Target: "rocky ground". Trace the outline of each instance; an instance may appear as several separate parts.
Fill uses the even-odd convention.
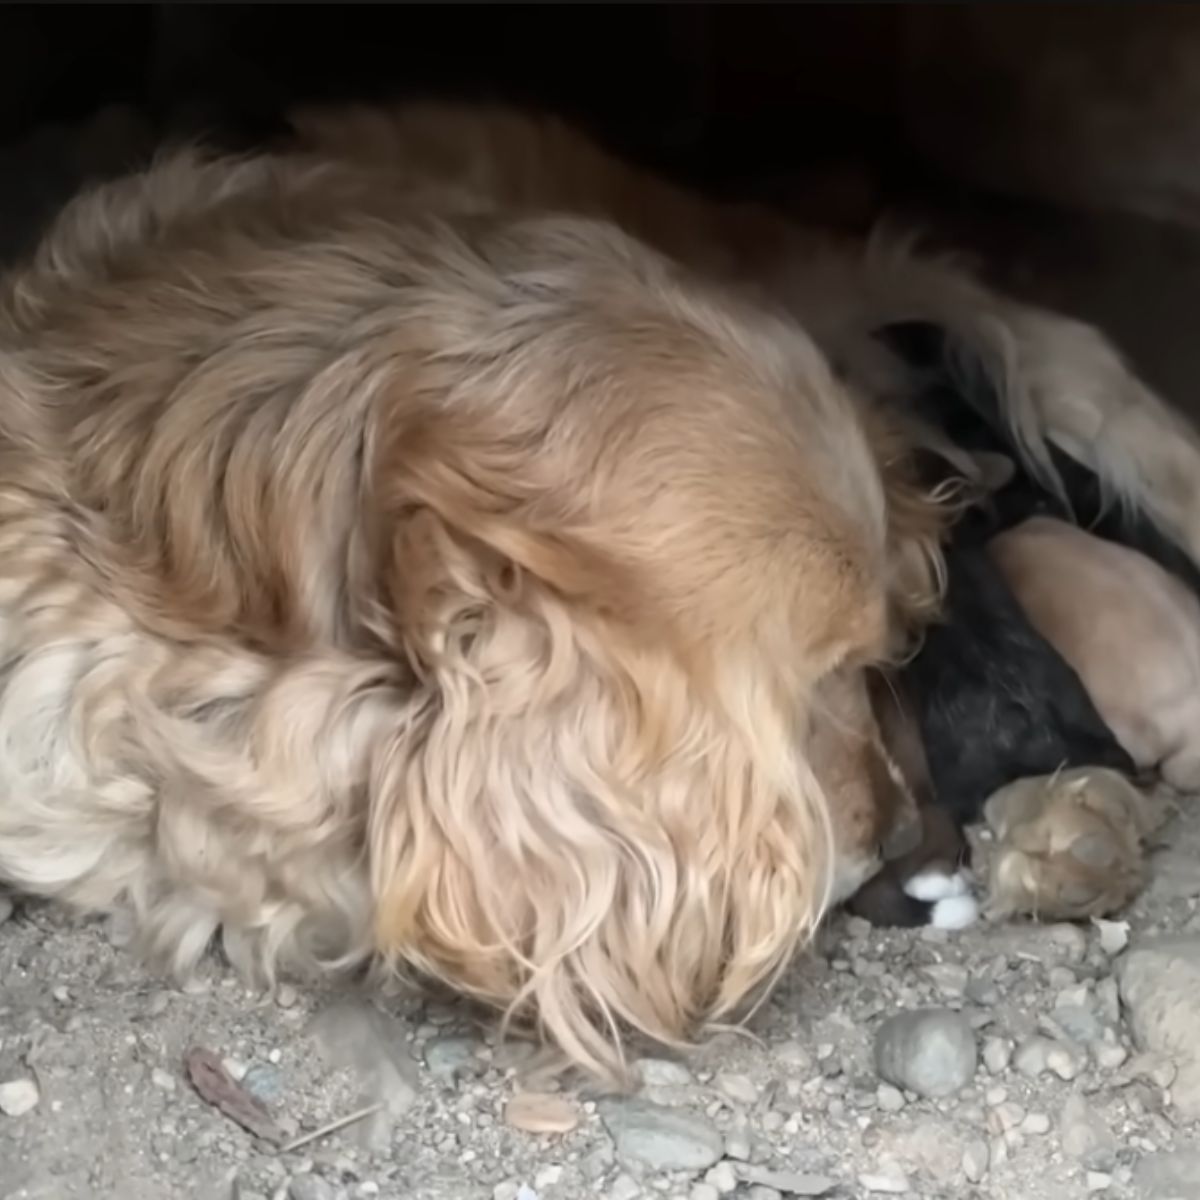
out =
[[[137,965],[118,921],[75,923],[50,907],[18,903],[0,926],[0,1196],[5,1200],[161,1200],[174,1197],[208,1200],[696,1200],[887,1196],[1066,1200],[1087,1196],[1173,1200],[1200,1195],[1200,850],[1200,806],[1165,830],[1148,889],[1120,924],[1076,926],[983,923],[963,932],[879,930],[839,916],[743,1034],[722,1033],[685,1060],[644,1059],[645,1087],[634,1097],[606,1097],[546,1084],[521,1046],[502,1046],[463,1009],[405,996],[369,998],[284,988],[271,997],[249,992],[216,962],[203,988],[175,991]],[[192,1047],[208,1049],[262,1106],[252,1134],[199,1094],[183,1066]],[[383,1106],[343,1128],[281,1151],[268,1138],[289,1144],[374,1104]]]

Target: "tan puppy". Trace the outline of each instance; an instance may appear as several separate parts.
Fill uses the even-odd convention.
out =
[[[88,910],[131,904],[150,950],[187,972],[217,932],[235,963],[259,974],[380,962],[438,979],[532,1027],[590,1071],[620,1073],[623,1026],[672,1042],[760,994],[818,922],[838,878],[827,803],[807,755],[815,692],[832,671],[876,660],[887,648],[890,575],[885,495],[861,418],[811,342],[795,328],[692,277],[610,226],[582,219],[432,214],[396,181],[360,167],[274,157],[207,163],[183,153],[68,206],[30,266],[5,281],[0,305],[0,879]]]
[[[1094,536],[1061,521],[1038,516],[1000,535],[990,543],[990,551],[1035,628],[1051,643],[1078,674],[1102,718],[1138,766],[1159,771],[1166,782],[1180,791],[1200,791],[1200,601],[1184,583],[1139,552]]]

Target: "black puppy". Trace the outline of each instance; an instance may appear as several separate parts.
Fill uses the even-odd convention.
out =
[[[1064,766],[1102,766],[1133,775],[1134,765],[1099,715],[1076,673],[1032,626],[984,547],[993,534],[1037,512],[1064,514],[1062,503],[1021,470],[1018,462],[1013,480],[956,522],[946,549],[947,589],[943,614],[927,631],[920,650],[897,674],[903,697],[920,734],[928,769],[931,802],[950,815],[958,827],[978,821],[987,798],[1002,786],[1021,778],[1049,774]],[[907,359],[921,385],[914,402],[917,415],[964,450],[997,452],[1016,458],[983,373],[950,361],[939,330],[928,326],[908,325],[886,329],[886,340]],[[936,918],[932,905],[915,904],[910,880],[903,903],[888,906],[877,898],[850,906],[877,923],[913,924]],[[1072,509],[1096,517],[1102,516],[1099,489],[1092,473],[1063,457],[1062,470]],[[1114,512],[1108,520],[1132,523],[1140,542],[1161,541],[1160,551],[1169,554],[1174,548],[1138,517]]]

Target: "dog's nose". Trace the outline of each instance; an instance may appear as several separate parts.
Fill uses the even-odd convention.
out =
[[[922,825],[919,813],[914,812],[903,815],[896,820],[881,842],[881,852],[885,861],[894,861],[901,858],[915,850],[922,840]]]

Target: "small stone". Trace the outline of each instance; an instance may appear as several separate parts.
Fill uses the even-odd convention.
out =
[[[876,1089],[876,1101],[879,1108],[883,1111],[889,1113],[899,1112],[906,1104],[903,1094],[899,1089],[890,1084],[883,1083]]]
[[[1048,1069],[1048,1055],[1055,1045],[1050,1039],[1039,1036],[1033,1036],[1022,1041],[1014,1053],[1013,1066],[1017,1072],[1028,1078],[1036,1078]]]
[[[721,1161],[704,1175],[704,1181],[714,1187],[720,1195],[727,1195],[736,1191],[739,1182],[738,1177],[731,1163],[727,1161]]]
[[[1039,1112],[1033,1112],[1026,1115],[1020,1126],[1022,1133],[1033,1136],[1042,1136],[1048,1133],[1051,1127],[1051,1120],[1047,1114]]]
[[[678,1087],[689,1086],[693,1081],[691,1073],[685,1066],[672,1060],[655,1058],[643,1058],[636,1063],[643,1085],[651,1087]]]
[[[999,1074],[1004,1072],[1011,1063],[1013,1052],[1013,1043],[1007,1038],[993,1036],[985,1039],[982,1050],[982,1059],[985,1067],[990,1074]]]
[[[967,968],[959,964],[947,963],[939,963],[924,967],[923,972],[930,980],[938,991],[950,998],[962,997],[969,979]]]
[[[748,1200],[783,1200],[782,1194],[775,1189],[764,1185],[755,1185],[750,1188],[746,1194]]]
[[[267,1055],[267,1062],[273,1065],[278,1065],[282,1060],[282,1051],[277,1048],[272,1048]]]
[[[1076,925],[1063,923],[1046,927],[1043,934],[1064,961],[1077,963],[1082,962],[1086,955],[1088,946],[1087,935]]]
[[[1047,977],[1050,987],[1056,990],[1072,987],[1076,984],[1077,978],[1075,974],[1070,968],[1063,966],[1055,966],[1048,971]]]
[[[284,983],[277,988],[275,996],[276,1004],[280,1007],[286,1009],[294,1007],[298,1001],[299,997],[296,988],[289,984]]]
[[[608,1200],[638,1200],[642,1193],[639,1184],[629,1174],[621,1173],[614,1181],[608,1192]]]
[[[712,1166],[721,1158],[725,1148],[725,1142],[719,1131],[703,1118],[638,1099],[604,1101],[598,1107],[603,1122],[614,1142],[618,1159],[663,1171],[673,1170],[699,1172]]]
[[[336,1189],[321,1177],[313,1174],[305,1174],[294,1177],[289,1183],[287,1193],[288,1200],[336,1200]]]
[[[985,1103],[990,1107],[995,1107],[1004,1103],[1007,1099],[1008,1094],[1006,1089],[1002,1086],[997,1086],[989,1089],[985,1094]]]
[[[990,1161],[990,1153],[988,1143],[980,1138],[970,1142],[965,1149],[962,1158],[962,1165],[964,1173],[969,1182],[977,1184],[983,1180],[987,1173]]]
[[[553,1187],[559,1183],[563,1174],[563,1168],[557,1164],[553,1164],[540,1169],[535,1177],[534,1182],[536,1189],[547,1189]]]
[[[151,1073],[151,1081],[154,1087],[167,1092],[173,1092],[176,1087],[175,1077],[168,1072],[160,1068],[154,1068]]]
[[[743,1168],[741,1172],[743,1180],[756,1186],[769,1188],[775,1191],[795,1197],[820,1197],[825,1195],[837,1186],[837,1181],[827,1175],[783,1170],[776,1170],[755,1165]]]
[[[510,1099],[504,1109],[504,1121],[513,1128],[535,1134],[563,1134],[575,1129],[579,1122],[578,1110],[568,1101],[557,1095],[546,1093],[525,1092],[517,1094]]]
[[[751,1147],[750,1140],[744,1130],[734,1129],[727,1133],[724,1140],[725,1155],[729,1158],[741,1162],[749,1161],[751,1155]]]
[[[1066,1155],[1079,1161],[1087,1170],[1108,1171],[1115,1165],[1116,1145],[1113,1135],[1103,1120],[1082,1095],[1075,1093],[1067,1098],[1060,1119],[1060,1139],[1063,1151]]]
[[[736,1103],[748,1106],[755,1104],[758,1098],[758,1089],[751,1079],[744,1075],[729,1073],[719,1073],[715,1080],[716,1085],[725,1095]]]
[[[1128,1050],[1119,1043],[1110,1043],[1100,1042],[1093,1047],[1093,1056],[1098,1067],[1105,1070],[1114,1070],[1120,1068],[1128,1058]]]
[[[690,1193],[689,1200],[719,1200],[721,1194],[716,1187],[709,1183],[705,1182],[699,1182],[693,1185]]]
[[[60,985],[55,987],[51,990],[51,994],[54,1000],[61,1004],[68,1004],[71,1000],[71,996],[68,988],[64,986]]]
[[[222,1060],[222,1064],[227,1072],[235,1081],[240,1082],[244,1077],[248,1069],[246,1063],[234,1058],[230,1057]]]
[[[476,1043],[473,1039],[465,1037],[453,1037],[431,1041],[426,1045],[424,1053],[426,1067],[434,1078],[443,1083],[452,1083],[462,1074],[476,1067],[479,1061],[476,1056]]]
[[[1046,1066],[1063,1081],[1071,1081],[1078,1077],[1087,1066],[1087,1054],[1074,1043],[1063,1042],[1054,1044],[1046,1055]]]
[[[1090,1194],[1106,1191],[1113,1183],[1113,1176],[1105,1172],[1087,1171],[1085,1178],[1086,1191]]]
[[[876,1068],[883,1081],[925,1097],[938,1098],[949,1096],[966,1085],[974,1075],[977,1065],[977,1050],[975,1036],[970,1024],[962,1014],[946,1009],[923,1009],[899,1013],[886,1020],[876,1034],[874,1054]]]
[[[283,1080],[281,1074],[272,1064],[253,1064],[247,1069],[241,1081],[243,1087],[254,1097],[265,1104],[270,1105],[281,1099],[283,1094]]]
[[[516,1200],[522,1185],[516,1181],[508,1180],[496,1185],[493,1189],[492,1196],[494,1200]]]
[[[910,1190],[910,1185],[906,1176],[900,1173],[877,1174],[867,1173],[858,1175],[859,1184],[868,1192],[883,1194],[902,1194]]]
[[[37,1085],[32,1079],[23,1078],[0,1083],[0,1113],[10,1117],[20,1117],[32,1111],[40,1102],[40,1094]]]

